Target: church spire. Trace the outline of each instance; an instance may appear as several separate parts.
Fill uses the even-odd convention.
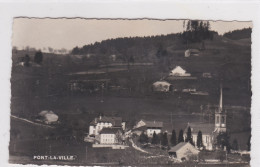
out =
[[[219,108],[219,109],[220,114],[223,110],[223,99],[222,88],[222,84],[220,84],[220,95]]]

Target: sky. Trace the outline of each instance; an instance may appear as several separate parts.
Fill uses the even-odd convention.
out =
[[[82,46],[108,39],[123,37],[147,36],[176,33],[183,31],[183,20],[151,20],[147,19],[133,20],[122,19],[118,20],[93,19],[71,18],[72,19],[60,18],[56,19],[50,18],[14,18],[13,27],[12,46],[18,47],[18,49],[22,49],[27,46],[33,47],[39,49],[51,47],[55,49],[59,49],[63,48],[70,50],[77,46],[82,47]],[[211,29],[218,32],[220,34],[234,30],[252,27],[252,22],[224,21],[210,21]]]

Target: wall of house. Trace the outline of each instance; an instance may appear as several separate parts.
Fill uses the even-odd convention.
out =
[[[177,159],[181,160],[183,157],[187,159],[185,160],[188,160],[189,156],[194,155],[198,155],[199,151],[197,150],[192,146],[187,144],[188,145],[183,146],[181,149],[177,150],[176,155],[177,155]]]
[[[161,129],[149,129],[151,128],[147,129],[147,133],[148,137],[152,137],[154,132],[157,134],[161,133]]]
[[[96,128],[95,132],[96,131],[95,135],[98,135],[101,130],[105,127],[112,127],[112,123],[102,122],[98,123],[97,122]]]
[[[95,134],[95,126],[91,125],[90,127],[89,125],[89,135],[91,135]]]
[[[103,144],[115,144],[115,138],[116,138],[115,134],[101,134],[100,137],[100,143]]]

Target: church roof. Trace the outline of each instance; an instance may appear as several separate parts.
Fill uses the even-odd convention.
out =
[[[110,117],[104,116],[100,118],[96,118],[92,121],[91,121],[90,125],[96,125],[98,123],[102,123],[100,122],[106,123],[110,123],[113,125],[111,126],[121,127],[122,125],[122,118],[120,117]]]
[[[201,123],[197,122],[199,123],[188,123],[188,124],[185,130],[185,132],[186,134],[189,126],[191,128],[191,132],[194,134],[198,134],[199,130],[200,132],[201,130],[202,134],[212,134],[214,132],[215,128],[215,124],[205,123]]]

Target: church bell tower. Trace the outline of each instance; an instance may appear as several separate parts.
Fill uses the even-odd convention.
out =
[[[219,105],[218,109],[215,110],[215,132],[219,133],[222,132],[226,132],[226,113],[223,109],[223,99],[222,88],[222,84],[220,87],[220,96]]]

